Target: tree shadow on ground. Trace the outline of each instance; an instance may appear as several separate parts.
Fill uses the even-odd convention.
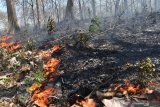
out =
[[[118,54],[116,54],[117,56],[116,58],[120,60],[120,62],[127,61],[135,61],[143,59],[147,57],[158,57],[160,52],[160,45],[156,44],[158,45],[151,45],[143,43],[130,43],[123,40],[120,40],[116,35],[115,38],[112,34],[112,39],[114,42],[114,44],[118,45],[124,48],[124,51],[122,51]]]
[[[120,66],[123,66],[125,63],[130,62],[134,62],[135,64],[135,61],[141,60],[147,57],[155,57],[159,56],[160,50],[160,46],[158,45],[150,45],[143,43],[131,43],[121,40],[117,38],[112,36],[112,40],[114,43],[115,44],[120,46],[123,47],[124,50],[120,51],[116,50],[112,51],[106,50],[90,49],[80,50],[74,50],[79,52],[80,53],[76,55],[69,58],[65,61],[66,66],[67,65],[64,69],[66,69],[72,67],[68,72],[67,69],[63,76],[64,80],[67,81],[71,81],[68,83],[72,84],[87,85],[91,84],[95,82],[95,87],[99,84],[101,84],[106,81],[107,81],[107,78],[113,75],[114,75],[115,81],[119,78],[126,78],[128,75],[133,74],[136,72],[134,68],[131,72],[126,70],[126,71],[121,70]],[[96,58],[100,59],[103,63],[100,64],[102,65],[95,66],[91,66],[85,69],[74,70],[75,68],[79,68],[81,67],[78,63],[76,66],[76,63],[80,60],[85,62],[87,60],[91,58]],[[114,59],[109,61],[113,62],[115,63],[111,63],[107,62],[109,60],[105,60],[109,57],[113,57]],[[75,64],[73,67],[72,64]],[[98,81],[101,80],[100,82]]]

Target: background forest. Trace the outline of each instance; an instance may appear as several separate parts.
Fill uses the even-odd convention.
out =
[[[96,16],[100,18],[100,22],[103,23],[103,27],[104,27],[108,26],[106,22],[112,22],[112,24],[116,22],[121,19],[126,20],[127,20],[132,17],[135,17],[139,15],[143,16],[144,20],[148,14],[159,11],[160,7],[160,1],[158,0],[1,0],[0,20],[1,26],[1,30],[5,29],[9,31],[16,29],[17,30],[22,29],[35,31],[35,29],[45,29],[47,25],[48,18],[50,17],[54,19],[54,21],[58,24],[57,29],[68,28],[65,26],[72,25],[76,25],[77,27],[81,26],[81,27],[85,25],[85,23],[89,23],[92,18],[96,17]],[[75,24],[69,24],[70,22],[75,23]],[[13,14],[11,11],[8,10],[13,10]],[[8,13],[8,19],[7,16],[7,11]],[[14,26],[11,24],[15,23]],[[66,21],[69,22],[69,23],[66,23]]]

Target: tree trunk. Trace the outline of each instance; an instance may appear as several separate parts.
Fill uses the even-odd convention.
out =
[[[79,0],[79,7],[80,19],[83,20],[84,18],[83,19],[83,14],[82,9],[81,0]]]
[[[105,8],[106,12],[106,17],[108,13],[108,0],[106,0],[105,3],[106,4]]]
[[[45,8],[44,0],[41,0],[42,4],[43,15],[43,19],[44,23],[46,22],[45,17],[46,17],[46,13]]]
[[[157,0],[154,1],[155,13],[157,10]]]
[[[55,10],[54,6],[55,2],[54,4],[54,0],[51,0],[51,6],[52,10],[51,13],[52,15],[50,16],[54,17],[55,13],[55,12],[54,8]]]
[[[133,17],[134,13],[133,15],[134,11],[134,4],[133,6],[134,2],[135,1],[131,0],[131,5],[132,3],[131,8],[131,14]],[[143,6],[142,5],[142,7],[143,7]]]
[[[87,15],[87,11],[83,11],[86,10],[87,10],[84,0],[82,0],[83,8],[83,10],[82,10],[84,14],[83,18],[86,19],[87,17],[86,13]]]
[[[24,23],[24,26],[26,26],[26,9],[25,11],[26,7],[25,0],[23,0],[23,17],[24,21],[23,19]]]
[[[150,12],[152,13],[152,1],[150,0],[149,1]]]
[[[35,20],[34,7],[33,0],[31,0],[31,6],[33,18],[34,28],[35,26],[36,23]]]
[[[73,4],[73,0],[68,0],[67,3],[66,11],[65,16],[65,20],[73,20],[74,19],[73,6],[74,2]]]
[[[102,0],[100,0],[100,17],[103,17],[102,10]]]
[[[119,14],[119,6],[120,0],[116,0],[115,5],[115,16],[116,18]]]
[[[123,11],[125,11],[125,16],[127,19],[128,14],[129,16],[128,9],[128,0],[124,0],[124,7]]]
[[[40,0],[36,0],[36,4],[37,12],[37,17],[38,27],[41,28],[41,20],[40,7]]]
[[[91,11],[89,7],[88,9],[88,16],[90,20],[91,18]]]
[[[114,15],[112,11],[113,11],[112,8],[113,10],[112,5],[112,0],[110,0],[110,7],[109,5],[110,10],[109,8],[110,17],[113,17]]]
[[[7,10],[8,16],[9,28],[8,32],[11,33],[19,32],[20,30],[20,28],[18,24],[16,13],[14,0],[6,0]]]
[[[55,0],[55,7],[57,19],[58,23],[60,22],[59,12],[58,7],[57,0]]]
[[[74,13],[73,9],[74,5],[74,0],[68,0],[67,3],[65,14],[64,20],[65,24],[64,25],[67,30],[71,30],[74,25],[75,27]]]
[[[92,4],[93,17],[97,16],[96,15],[96,4],[95,0],[92,0],[91,4]]]

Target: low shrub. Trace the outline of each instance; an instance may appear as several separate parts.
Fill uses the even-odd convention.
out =
[[[99,29],[99,18],[97,17],[93,18],[91,21],[91,25],[89,27],[89,32],[97,32]]]

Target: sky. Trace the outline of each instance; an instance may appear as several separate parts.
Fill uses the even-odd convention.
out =
[[[0,0],[0,11],[7,13],[5,12],[7,12],[5,4],[2,0]],[[3,20],[0,20],[0,30],[4,29],[3,30],[7,27],[6,26],[3,22]]]
[[[0,0],[1,4],[0,2],[0,11],[2,11],[6,12],[6,8],[4,4],[4,2],[3,4]]]

